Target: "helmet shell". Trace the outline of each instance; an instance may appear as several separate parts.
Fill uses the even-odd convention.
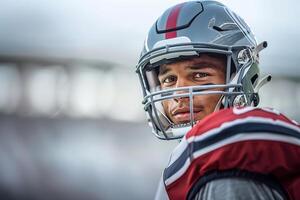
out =
[[[204,43],[229,46],[245,46],[254,47],[257,45],[255,37],[248,26],[241,17],[240,17],[224,5],[216,1],[193,1],[189,2],[185,2],[174,6],[165,11],[152,26],[145,41],[144,47],[141,56],[145,55],[148,52],[156,48],[156,44],[161,41],[178,37],[184,37],[189,39],[191,43]]]

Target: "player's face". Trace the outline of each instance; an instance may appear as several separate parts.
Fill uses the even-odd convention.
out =
[[[188,60],[181,61],[161,66],[158,75],[160,83],[162,89],[168,89],[182,87],[187,86],[191,86],[213,84],[225,84],[225,79],[226,59],[222,57],[218,56],[212,56],[203,54],[199,57]],[[189,103],[189,98],[188,97],[184,98],[179,98],[166,100],[162,103],[167,116],[173,123],[177,124],[190,122]],[[221,96],[222,95],[216,94],[209,95],[198,95],[193,97],[194,120],[197,121],[202,119],[206,116],[214,111],[217,104]]]

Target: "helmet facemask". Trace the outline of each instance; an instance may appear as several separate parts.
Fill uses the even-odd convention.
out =
[[[252,57],[251,57],[241,64],[233,62],[241,51],[242,47],[229,48],[220,46],[218,48],[213,44],[213,49],[207,45],[203,46],[199,45],[191,47],[190,43],[187,48],[185,45],[184,51],[188,51],[196,53],[188,58],[193,58],[205,52],[205,53],[222,55],[226,57],[226,76],[224,84],[212,84],[191,86],[168,89],[161,89],[159,80],[158,79],[158,69],[162,64],[175,62],[184,59],[188,59],[186,55],[174,58],[174,53],[171,44],[167,50],[172,54],[164,58],[157,52],[151,55],[145,55],[147,58],[144,65],[139,65],[137,71],[141,79],[142,86],[144,93],[144,108],[147,113],[148,119],[155,135],[161,139],[177,139],[181,137],[196,124],[194,113],[194,99],[201,95],[219,95],[219,101],[215,106],[215,110],[223,108],[231,107],[235,105],[240,106],[252,105],[253,101],[254,85],[252,83],[252,88],[246,88],[242,85],[244,81],[243,76],[248,75],[249,70],[258,73],[257,65]],[[189,101],[189,109],[190,117],[189,122],[177,124],[173,122],[167,115],[162,102],[177,98],[187,98]],[[180,45],[176,45],[175,52],[180,56],[179,47]],[[151,60],[155,60],[157,62],[151,63]],[[160,59],[156,59],[155,56],[160,57]],[[249,52],[254,51],[249,48]],[[250,68],[252,67],[256,68],[253,70]]]

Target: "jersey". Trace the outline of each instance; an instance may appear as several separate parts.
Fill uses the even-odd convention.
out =
[[[228,180],[232,179],[243,180],[251,180],[269,188],[271,192],[280,193],[279,197],[284,196],[290,199],[300,199],[300,128],[299,124],[273,109],[249,107],[237,108],[224,109],[213,113],[196,124],[185,136],[177,147],[172,152],[168,166],[164,169],[160,190],[165,192],[166,199],[177,200],[196,198],[207,183],[221,179]]]

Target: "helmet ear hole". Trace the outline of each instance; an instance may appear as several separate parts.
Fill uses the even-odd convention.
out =
[[[254,86],[255,84],[256,83],[258,78],[258,74],[256,74],[251,78],[251,82]]]
[[[247,97],[244,95],[238,95],[234,98],[233,105],[239,107],[243,107],[247,105]]]
[[[259,95],[257,93],[253,93],[252,96],[253,102],[253,106],[256,106],[254,107],[258,106],[258,105],[260,101]]]

